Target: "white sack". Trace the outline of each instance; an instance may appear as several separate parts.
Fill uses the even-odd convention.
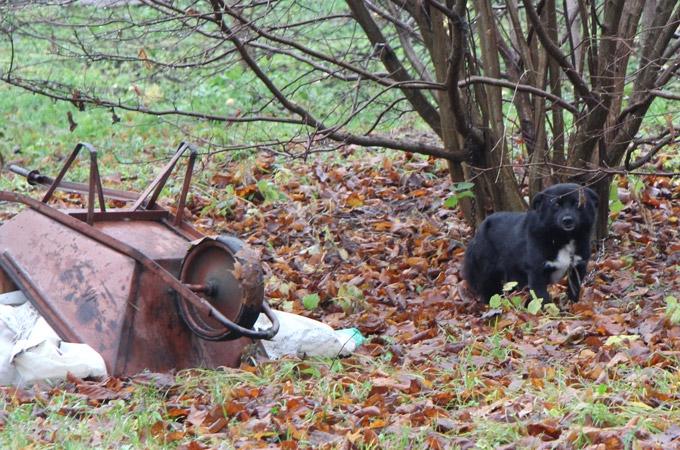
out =
[[[357,348],[357,340],[345,331],[337,331],[328,325],[306,317],[282,311],[273,311],[280,324],[279,330],[272,340],[263,340],[259,341],[269,358],[277,359],[285,355],[320,357],[330,357],[345,356],[351,354]],[[264,314],[260,314],[255,324],[255,329],[266,329],[272,324]]]
[[[6,294],[0,294],[0,384],[28,384],[43,380],[54,380],[64,379],[69,371],[79,378],[107,376],[106,368],[103,358],[87,344],[63,343],[56,333],[27,300],[20,304],[17,291]]]

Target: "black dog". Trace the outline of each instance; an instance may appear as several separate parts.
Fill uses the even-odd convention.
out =
[[[527,286],[546,302],[550,301],[547,289],[547,284],[556,283],[570,270],[568,296],[571,301],[578,300],[581,282],[585,275],[587,263],[590,256],[590,237],[596,214],[598,196],[590,189],[574,184],[558,184],[545,189],[534,197],[529,211],[525,213],[501,212],[492,214],[481,223],[465,254],[463,274],[473,291],[487,302],[495,293],[501,293],[503,284],[510,281],[517,281],[520,288]]]

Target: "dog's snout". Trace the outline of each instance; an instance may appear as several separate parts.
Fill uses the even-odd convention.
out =
[[[575,227],[575,221],[574,217],[570,215],[567,215],[561,218],[561,224],[563,228],[564,229],[568,231],[573,230]]]

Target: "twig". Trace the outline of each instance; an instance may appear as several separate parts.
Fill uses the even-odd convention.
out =
[[[674,136],[669,134],[655,145],[649,152],[631,163],[630,160],[633,151],[636,146],[632,146],[626,154],[624,163],[624,167],[628,170],[634,170],[639,168],[651,160],[661,149],[670,144],[680,142],[677,138],[676,140]]]
[[[464,87],[468,85],[477,83],[494,85],[504,87],[518,91],[528,92],[548,99],[574,114],[578,114],[576,107],[564,99],[556,95],[533,86],[513,82],[506,80],[482,76],[471,76],[458,82],[458,87]]]
[[[649,91],[650,94],[654,96],[663,98],[671,100],[680,100],[680,94],[677,94],[669,92],[656,89]]]

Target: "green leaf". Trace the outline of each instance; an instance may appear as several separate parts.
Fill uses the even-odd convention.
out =
[[[458,192],[459,191],[468,191],[473,188],[475,184],[471,182],[460,182],[455,184],[454,183],[453,189]]]
[[[610,202],[618,199],[618,185],[617,180],[618,182],[618,177],[615,177],[612,182],[610,186],[609,199]]]
[[[675,296],[666,296],[665,299],[666,305],[665,314],[672,324],[680,324],[680,304]]]
[[[316,293],[312,293],[314,294],[309,294],[303,297],[302,300],[303,305],[306,309],[311,310],[317,308],[320,302],[320,298],[318,294]]]
[[[679,308],[675,310],[670,317],[670,322],[675,325],[680,325],[680,308]]]
[[[503,292],[508,292],[514,289],[518,284],[519,283],[515,281],[512,281],[504,283],[503,288],[502,287]]]
[[[454,208],[458,205],[459,201],[459,199],[457,195],[452,195],[445,200],[443,204],[445,208],[453,209]]]
[[[338,290],[338,297],[343,297],[351,299],[363,299],[363,293],[361,289],[354,285],[350,284],[342,284]]]
[[[466,198],[474,198],[474,193],[471,191],[463,191],[456,194],[459,199]]]
[[[628,180],[629,185],[634,193],[637,195],[639,195],[645,187],[643,182],[641,178],[637,177],[638,176],[629,175]]]
[[[264,197],[265,203],[277,203],[275,202],[283,201],[287,199],[286,195],[281,192],[276,185],[264,179],[260,179],[256,185],[259,191],[262,195]]]
[[[561,312],[559,308],[553,303],[548,303],[544,305],[543,304],[543,308],[546,313],[551,316],[558,316]]]
[[[639,339],[641,337],[638,335],[614,335],[608,337],[604,345],[615,347],[619,347],[623,345],[627,342],[631,342]]]
[[[516,308],[520,308],[523,302],[523,298],[520,296],[512,296],[511,298],[511,302],[514,307]]]
[[[322,375],[318,367],[312,366],[300,370],[300,373],[305,374],[317,379],[322,377]]]
[[[502,302],[501,301],[501,296],[498,294],[494,294],[490,299],[489,306],[494,309],[496,309],[500,307]]]
[[[610,211],[614,213],[618,213],[622,211],[625,207],[625,206],[621,201],[617,199],[617,200],[611,203],[610,206]]]
[[[466,198],[474,198],[474,193],[470,190],[474,185],[474,183],[466,182],[461,182],[450,186],[453,191],[453,195],[449,196],[444,202],[444,207],[451,209],[456,207],[459,203],[461,199]]]
[[[543,299],[541,298],[535,298],[531,300],[527,306],[527,310],[530,314],[535,315],[540,311],[542,305]]]
[[[625,205],[619,200],[618,195],[618,186],[615,179],[611,184],[609,196],[610,210],[613,213],[618,213],[624,209]]]

